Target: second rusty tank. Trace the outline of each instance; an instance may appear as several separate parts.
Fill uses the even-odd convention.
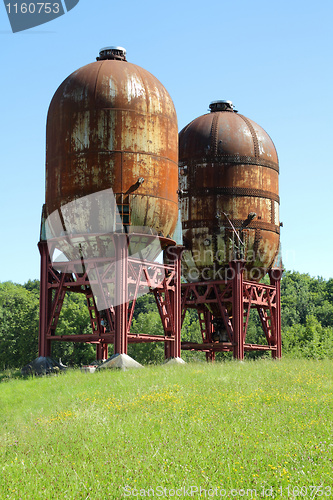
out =
[[[65,79],[54,95],[49,108],[47,121],[46,178],[46,199],[44,216],[61,211],[61,224],[67,234],[86,235],[90,233],[106,234],[118,231],[147,231],[164,238],[171,238],[175,230],[178,216],[178,133],[176,112],[172,100],[163,85],[150,73],[137,65],[127,62],[125,49],[118,47],[107,47],[100,51],[97,61],[80,68]],[[94,238],[87,236],[78,240],[75,244],[85,245],[85,256],[98,257],[101,253],[101,247],[110,245],[107,237]],[[114,197],[111,201],[110,192]]]
[[[215,101],[210,104],[210,112],[193,120],[179,133],[179,158],[181,206],[183,237],[185,248],[182,265],[184,278],[189,281],[200,281],[225,279],[224,272],[232,259],[244,259],[246,263],[244,277],[256,281],[260,280],[274,262],[278,255],[280,235],[278,182],[279,168],[277,152],[269,135],[256,123],[235,111],[231,101]]]

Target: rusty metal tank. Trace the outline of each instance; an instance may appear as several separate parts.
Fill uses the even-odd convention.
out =
[[[62,210],[62,217],[67,233],[107,233],[119,230],[130,232],[138,228],[150,231],[162,237],[172,237],[176,226],[178,214],[178,133],[176,112],[172,100],[163,85],[147,70],[126,61],[126,50],[118,46],[102,49],[96,61],[73,72],[57,89],[50,104],[47,121],[46,154],[46,217],[56,211]],[[91,239],[88,251],[89,256],[99,255],[98,244]],[[109,192],[113,192],[117,209],[115,214],[107,197]],[[91,215],[93,209],[96,216],[92,224]],[[74,208],[66,211],[65,206]]]
[[[217,280],[225,278],[225,271],[230,260],[237,258],[246,260],[245,277],[258,282],[273,264],[278,254],[280,234],[278,181],[279,169],[277,152],[269,135],[256,123],[235,111],[232,101],[215,101],[210,104],[210,112],[193,120],[179,133],[179,159],[181,207],[183,238],[186,249],[183,256],[182,266],[185,279],[189,281]]]

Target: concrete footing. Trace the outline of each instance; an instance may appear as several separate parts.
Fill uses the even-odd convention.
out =
[[[182,358],[178,357],[173,357],[175,358],[170,358],[164,362],[166,363],[164,364],[173,365],[180,364],[184,364],[186,363]]]
[[[107,360],[98,367],[98,370],[106,368],[112,369],[114,368],[126,370],[127,369],[138,368],[142,368],[143,366],[132,358],[126,354],[114,354]]]

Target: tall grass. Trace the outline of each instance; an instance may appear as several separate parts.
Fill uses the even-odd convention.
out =
[[[0,384],[0,499],[89,499],[120,498],[188,496],[203,497],[223,496],[227,498],[309,498],[333,496],[333,361],[283,360],[279,362],[262,360],[242,363],[190,364],[183,366],[162,366],[124,372],[107,371],[91,374],[72,371],[62,375],[24,380],[11,380]]]

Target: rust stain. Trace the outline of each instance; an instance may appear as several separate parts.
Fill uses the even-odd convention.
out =
[[[150,227],[163,237],[172,236],[176,226],[178,214],[178,134],[176,113],[172,100],[163,85],[147,71],[126,61],[112,60],[100,60],[83,67],[71,74],[58,88],[50,104],[47,123],[46,178],[46,206],[48,214],[72,201],[93,193],[112,188],[118,203],[127,203],[130,208],[130,220],[133,225]],[[89,214],[77,215],[77,232],[86,231]],[[140,177],[145,180],[133,190]]]
[[[240,230],[243,222],[247,219],[250,212],[258,214],[241,233],[245,244],[244,252],[246,261],[245,277],[258,281],[272,264],[278,250],[280,237],[278,184],[279,166],[275,146],[266,132],[258,124],[231,110],[212,110],[212,112],[195,119],[179,133],[179,157],[180,187],[182,191],[181,206],[184,242],[187,248],[183,260],[183,275],[190,281],[195,281],[195,268],[204,279],[222,279],[215,275],[217,269],[225,268],[234,256],[235,244],[235,237],[230,225],[223,213],[227,213],[236,229]],[[257,267],[259,272],[255,274]]]

